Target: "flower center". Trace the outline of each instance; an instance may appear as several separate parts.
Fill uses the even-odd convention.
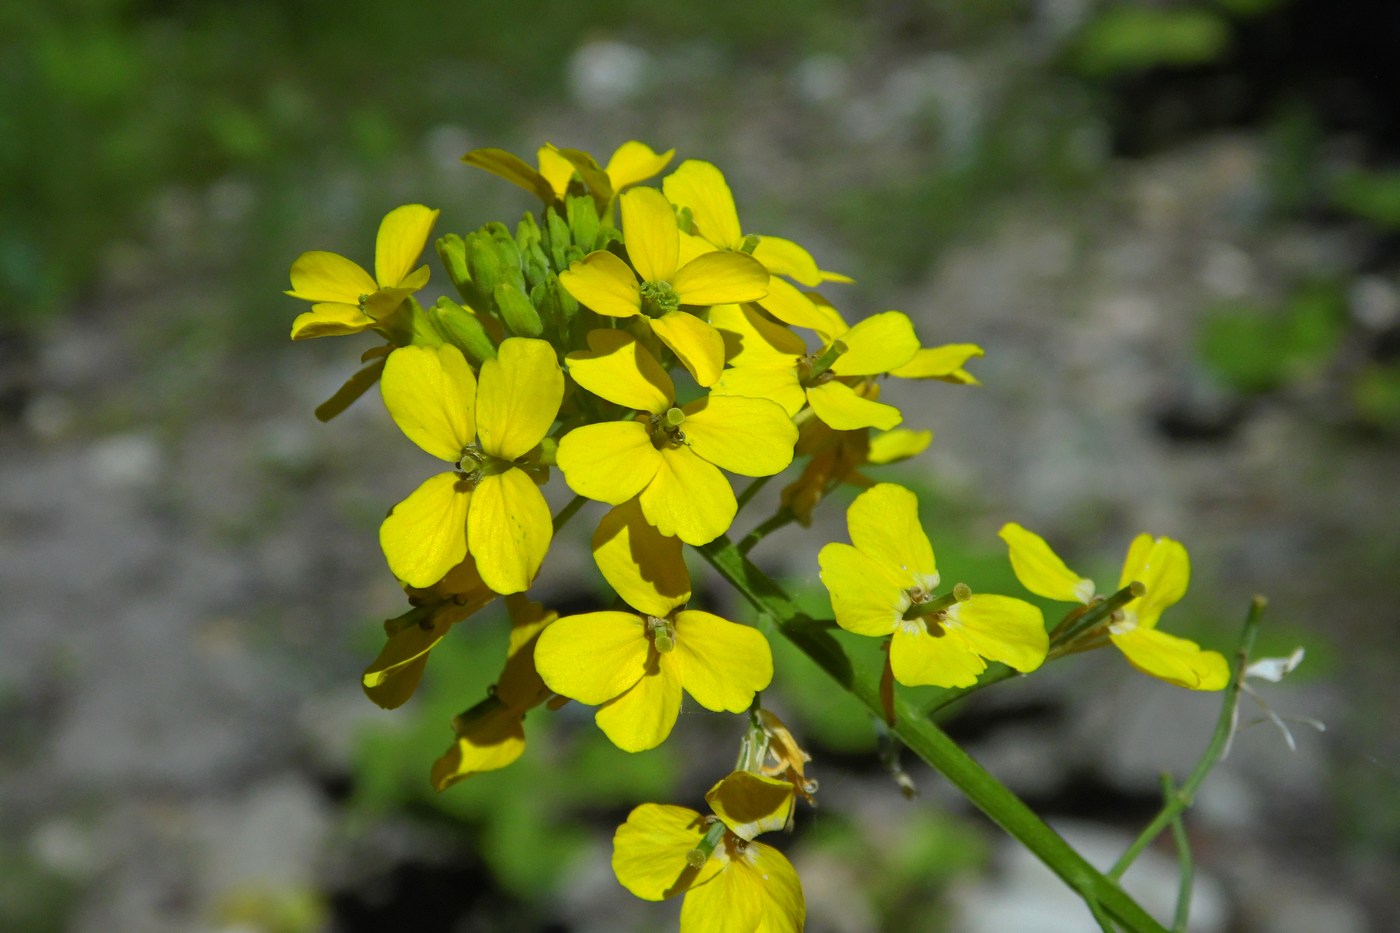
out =
[[[663,281],[648,281],[641,284],[640,291],[643,305],[642,310],[647,316],[655,318],[677,310],[680,305],[679,298],[670,283]]]
[[[675,633],[674,624],[668,619],[649,615],[646,619],[647,633],[659,654],[669,653],[675,646]]]
[[[658,449],[682,447],[686,444],[686,437],[681,427],[685,420],[685,413],[680,408],[672,407],[661,414],[650,416],[649,425],[653,446]]]

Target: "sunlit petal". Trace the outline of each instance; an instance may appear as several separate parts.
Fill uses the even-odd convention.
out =
[[[641,280],[648,282],[671,282],[678,266],[679,230],[672,205],[661,192],[653,188],[634,188],[619,196],[623,233],[626,239],[628,255]]]
[[[391,570],[397,578],[412,586],[427,587],[435,583],[467,555],[467,516],[472,494],[467,483],[455,472],[445,472],[430,478],[392,510],[380,527],[380,542]]]
[[[412,346],[395,349],[387,359],[381,379],[381,393],[386,406],[394,420],[407,437],[424,450],[442,460],[454,463],[461,459],[464,448],[475,439],[475,405],[477,382],[461,352],[451,344],[436,348]]]
[[[530,586],[547,552],[552,536],[552,525],[549,507],[540,490],[523,470],[511,469],[502,473],[482,477],[474,492],[468,518],[468,540],[483,581],[493,590],[502,594],[522,592]]]
[[[565,383],[552,346],[547,341],[517,337],[504,340],[500,345],[497,357],[483,362],[480,374],[476,411],[477,429],[482,449],[487,453],[506,460],[513,460],[524,455],[541,441],[555,420],[564,392]]]
[[[645,674],[650,648],[642,619],[633,613],[606,611],[567,616],[556,620],[541,633],[534,652],[536,669],[549,688],[559,694],[589,705],[599,705],[629,690]]]
[[[380,287],[399,287],[409,276],[423,251],[440,212],[420,204],[411,204],[396,208],[385,216],[379,228],[376,243],[376,277]]]
[[[1006,523],[998,534],[1008,544],[1010,562],[1019,581],[1032,593],[1051,600],[1088,603],[1096,593],[1093,581],[1076,575],[1051,548],[1043,538],[1016,523]]]
[[[655,449],[645,426],[638,422],[607,422],[580,427],[572,431],[559,442],[556,461],[569,487],[577,494],[617,506],[640,493],[663,467],[663,456]]]
[[[737,511],[737,502],[729,482],[718,468],[701,458],[688,448],[666,448],[660,451],[661,460],[652,479],[640,496],[640,505],[646,517],[662,534],[676,536],[686,543],[697,546],[707,543],[727,531]]]
[[[636,499],[630,499],[605,515],[592,538],[592,549],[595,562],[609,584],[627,604],[644,614],[663,617],[690,600],[691,584],[684,560],[681,539],[663,535],[646,520]]]
[[[640,313],[642,302],[637,278],[631,269],[617,256],[603,249],[589,254],[582,260],[573,262],[568,269],[559,274],[559,283],[581,304],[599,314],[616,317],[634,316]]]
[[[757,629],[726,620],[713,614],[697,610],[683,610],[675,616],[675,646],[672,653],[684,689],[702,706],[713,711],[743,712],[752,704],[754,694],[768,687],[773,675],[771,650],[765,637]]]
[[[682,427],[690,448],[703,459],[731,472],[747,476],[774,475],[790,465],[799,431],[782,407],[769,399],[709,395],[683,407],[686,417]]]
[[[698,232],[717,246],[734,249],[738,248],[743,238],[732,194],[720,170],[711,163],[697,160],[687,160],[662,182],[666,198],[679,207],[689,208]]]

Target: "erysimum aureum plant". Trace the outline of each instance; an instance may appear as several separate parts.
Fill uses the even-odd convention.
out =
[[[802,885],[788,858],[756,836],[790,830],[817,790],[809,754],[762,700],[775,674],[768,637],[787,639],[872,713],[872,726],[922,757],[1075,890],[1104,930],[1159,931],[1165,927],[1119,888],[1117,878],[1158,832],[1177,826],[1190,796],[1227,744],[1261,601],[1252,609],[1233,670],[1222,655],[1156,630],[1161,613],[1184,594],[1190,569],[1181,543],[1143,535],[1132,541],[1116,593],[1102,597],[1038,536],[1011,522],[1002,529],[1015,573],[1032,594],[1074,606],[1051,627],[1028,601],[980,591],[976,579],[945,584],[912,490],[867,474],[923,452],[932,434],[899,428],[904,413],[883,393],[888,377],[978,386],[968,367],[984,350],[971,342],[923,347],[909,315],[887,310],[849,322],[818,289],[848,283],[790,239],[745,232],[725,176],[708,161],[686,160],[656,187],[643,184],[666,169],[673,155],[629,140],[602,166],[585,151],[545,145],[532,165],[500,149],[476,149],[463,158],[535,195],[541,207],[512,228],[493,222],[467,234],[445,233],[433,245],[455,294],[420,303],[430,272],[418,264],[439,212],[415,203],[391,210],[378,230],[374,275],[335,253],[309,252],[293,262],[291,295],[314,305],[292,322],[292,337],[375,335],[349,382],[316,412],[323,421],[336,417],[378,381],[388,416],[414,444],[446,465],[388,512],[379,534],[388,569],[403,587],[409,608],[385,624],[385,645],[362,675],[365,694],[386,709],[407,703],[428,670],[432,650],[501,595],[511,621],[503,666],[494,686],[450,723],[451,744],[428,774],[435,789],[471,794],[471,775],[507,767],[526,753],[530,717],[573,701],[595,708],[594,719],[623,755],[658,746],[676,730],[684,694],[715,715],[736,716],[737,765],[715,763],[707,813],[668,803],[640,802],[616,833],[612,864],[621,886],[647,901],[683,896],[682,931],[796,931],[805,923]],[[968,693],[1110,643],[1140,670],[1176,685],[1225,694],[1220,726],[1202,761],[1109,874],[1096,870],[936,726],[929,715]],[[848,487],[860,490],[845,512],[850,542],[826,542],[806,566],[829,590],[833,620],[811,619],[747,556],[773,531],[793,523],[809,526],[826,499]],[[563,616],[547,603],[558,590],[539,578],[560,531],[591,499],[608,505],[592,537],[592,560],[615,597]],[[751,612],[718,614],[697,608],[684,555],[689,546],[743,597]],[[776,510],[735,542],[728,534],[763,484],[798,463]],[[877,664],[832,636],[835,628],[879,640]],[[1173,926],[1184,930],[1188,883]],[[753,478],[737,496],[728,474]],[[574,496],[551,517],[549,501]]]

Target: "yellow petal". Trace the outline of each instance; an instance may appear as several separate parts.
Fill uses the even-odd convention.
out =
[[[560,284],[581,304],[599,314],[617,317],[635,316],[641,312],[641,298],[636,275],[620,258],[605,249],[588,254],[583,260],[573,262],[568,269],[559,274]]]
[[[362,267],[341,255],[323,251],[305,252],[295,260],[290,271],[292,288],[287,294],[306,301],[339,303],[358,306],[362,297],[374,293],[379,286]]]
[[[1144,673],[1177,686],[1197,690],[1221,690],[1228,684],[1230,677],[1229,667],[1224,657],[1216,652],[1201,649],[1196,643],[1149,628],[1140,626],[1124,634],[1110,634],[1111,641],[1118,647],[1133,666]]]
[[[1076,575],[1040,536],[1015,523],[1006,523],[998,534],[1008,545],[1011,564],[1018,579],[1027,590],[1045,598],[1059,601],[1088,603],[1096,593],[1093,581]]]
[[[540,633],[534,654],[536,669],[546,684],[556,693],[589,705],[601,704],[626,692],[645,674],[651,649],[642,619],[633,613],[606,611],[562,617]]]
[[[783,275],[809,287],[814,287],[822,282],[822,275],[814,259],[808,251],[794,242],[778,237],[763,235],[751,254],[773,275]]]
[[[626,603],[643,614],[665,617],[674,609],[688,602],[691,596],[691,582],[684,562],[681,540],[662,535],[643,516],[638,501],[634,498],[614,508],[603,519],[592,537],[592,549],[595,562],[609,584]]]
[[[743,238],[732,194],[720,170],[709,162],[688,159],[663,181],[663,189],[667,198],[677,206],[689,208],[698,232],[712,243],[723,248],[738,249]]]
[[[552,522],[548,505],[539,489],[526,473],[518,469],[510,469],[502,473],[482,477],[473,493],[467,528],[469,545],[483,580],[493,590],[502,594],[522,592],[530,586],[547,552],[552,536]]]
[[[877,637],[887,635],[894,631],[910,601],[904,592],[910,584],[902,575],[851,546],[840,543],[828,543],[819,552],[820,579],[829,591],[836,621],[840,627],[855,634]]]
[[[383,709],[396,709],[408,701],[416,691],[426,667],[428,656],[425,651],[405,663],[383,672],[373,684],[362,680],[362,690],[370,700]]]
[[[464,163],[486,170],[536,195],[546,206],[555,200],[555,193],[551,184],[534,168],[516,156],[503,150],[494,148],[481,148],[470,151],[461,158]]]
[[[750,304],[722,304],[711,307],[708,321],[720,332],[725,342],[727,363],[737,367],[755,365],[760,366],[795,365],[796,359],[807,354],[806,343],[784,325],[771,321]]]
[[[724,366],[724,343],[718,331],[696,315],[681,311],[672,311],[650,321],[652,331],[675,355],[700,386],[709,387],[717,381]]]
[[[409,276],[423,251],[440,212],[420,204],[411,204],[396,208],[385,216],[379,227],[376,244],[376,277],[380,287],[399,287]]]
[[[679,269],[669,281],[682,304],[705,306],[724,303],[755,301],[768,293],[769,277],[767,270],[749,255],[718,251],[698,256]]]
[[[785,857],[774,848],[758,842],[745,843],[735,837],[726,837],[723,848],[727,851],[726,868],[708,884],[692,886],[681,909],[680,933],[732,933],[739,930],[755,933],[800,933],[806,917],[800,883],[795,871]]]
[[[407,437],[425,451],[445,461],[455,463],[461,458],[463,449],[475,439],[475,405],[477,383],[464,357],[457,348],[449,344],[435,349],[418,346],[401,347],[392,352],[386,361],[381,380],[381,392],[386,406],[395,422]]]
[[[848,510],[847,521],[852,544],[859,550],[906,580],[905,586],[919,584],[931,593],[938,583],[934,553],[919,520],[917,497],[909,490],[896,484],[881,483],[857,496]]]
[[[641,279],[647,282],[671,282],[677,270],[679,243],[679,230],[672,205],[660,192],[652,188],[635,188],[620,195],[621,217],[628,256]]]
[[[982,348],[974,344],[951,344],[932,348],[921,348],[908,363],[889,371],[892,375],[902,378],[928,378],[941,379],[965,383],[976,384],[977,380],[961,368],[970,358],[985,356]]]
[[[476,409],[477,429],[482,449],[487,453],[505,460],[515,460],[528,452],[542,440],[554,421],[564,394],[564,378],[552,346],[544,340],[513,337],[502,341],[496,358],[484,361],[481,368]]]
[[[790,782],[760,775],[749,771],[735,771],[716,783],[706,794],[706,801],[730,830],[742,839],[751,841],[757,834],[787,828],[795,800],[794,787]]]
[[[1135,580],[1144,584],[1147,589],[1146,595],[1125,605],[1124,610],[1136,615],[1138,627],[1151,628],[1155,626],[1163,610],[1179,601],[1185,594],[1189,581],[1189,557],[1183,545],[1173,539],[1142,534],[1135,538],[1126,557],[1119,585],[1120,589]]]
[[[813,297],[803,293],[781,278],[771,277],[768,284],[768,293],[757,302],[763,309],[779,320],[789,325],[814,330],[826,340],[832,339],[849,329],[836,311],[828,304],[815,302]]]
[[[391,511],[380,527],[380,543],[391,570],[397,578],[412,586],[427,587],[435,583],[467,555],[467,514],[472,495],[467,483],[454,472],[445,472],[430,478]]]
[[[684,406],[685,420],[682,426],[688,445],[698,456],[723,469],[745,476],[775,475],[790,465],[798,435],[797,427],[781,406],[767,399],[709,395]]]
[[[907,315],[897,311],[889,311],[871,316],[857,323],[839,338],[848,347],[847,352],[838,357],[830,370],[840,376],[870,375],[886,372],[908,362],[920,348],[918,338]]]
[[[441,791],[475,774],[504,768],[519,758],[525,747],[522,712],[505,707],[498,707],[474,720],[465,731],[431,767],[430,781],[435,789]]]
[[[754,694],[768,687],[773,675],[772,654],[766,638],[757,629],[729,621],[713,614],[697,610],[683,610],[675,615],[675,646],[673,652],[682,686],[702,706],[713,711],[744,712],[752,703]]]
[[[293,322],[290,339],[297,340],[329,336],[338,336],[359,333],[375,324],[375,320],[363,313],[357,305],[328,302],[314,304],[311,310],[300,314]]]
[[[726,369],[712,390],[710,398],[715,399],[727,396],[769,400],[779,405],[790,419],[795,416],[806,404],[806,393],[800,384],[795,363],[781,367],[750,366]]]
[[[895,629],[890,648],[891,667],[896,681],[906,686],[968,687],[974,684],[979,676],[986,668],[986,664],[956,632],[944,631],[934,626],[934,634],[927,630],[922,620],[916,620]]]
[[[681,704],[681,685],[676,666],[667,656],[653,651],[641,678],[626,692],[602,705],[595,714],[595,722],[617,747],[627,752],[637,752],[660,746],[670,734],[678,717]]]
[[[1048,651],[1048,638],[1041,610],[1025,601],[998,595],[974,594],[970,599],[955,604],[947,610],[946,626],[961,635],[971,649],[984,658],[1002,663],[1023,673],[1033,671],[1042,664]]]
[[[514,594],[505,600],[511,621],[506,662],[496,683],[495,696],[509,707],[526,710],[545,700],[552,693],[539,675],[534,662],[534,652],[540,634],[559,617],[555,610],[545,610],[540,603],[529,600],[522,594]]]
[[[662,467],[662,457],[652,444],[645,425],[635,422],[608,422],[580,427],[569,433],[559,442],[556,461],[568,485],[577,494],[613,505],[619,505],[635,496],[647,486]]]
[[[835,379],[806,389],[806,398],[818,418],[835,430],[846,431],[874,427],[881,430],[890,430],[903,421],[902,413],[897,407],[863,397],[846,384]]]
[[[574,174],[574,165],[553,146],[547,145],[537,150],[537,159],[539,167],[539,173],[550,187],[556,199],[562,199]]]
[[[640,495],[640,505],[646,518],[664,535],[673,535],[694,546],[705,544],[727,531],[737,511],[737,503],[731,486],[719,469],[701,458],[688,448],[660,450],[660,461],[650,482]]]
[[[675,391],[673,382],[654,357],[642,344],[624,331],[607,329],[594,329],[587,334],[589,350],[570,353],[566,358],[570,375],[580,386],[607,400],[636,410],[659,414],[672,407]]]
[[[687,865],[687,854],[698,845],[705,833],[705,821],[696,811],[676,806],[647,803],[636,807],[615,833],[613,843],[612,868],[619,882],[634,895],[647,901],[659,901],[712,879],[726,864],[718,859],[710,859],[698,870]]]
[[[869,463],[878,465],[890,463],[916,456],[928,447],[933,437],[933,432],[926,430],[916,431],[908,429],[898,429],[883,432],[870,438],[867,459]]]
[[[762,919],[754,933],[801,933],[805,923],[805,901],[799,878],[794,868],[779,851],[761,843],[752,843],[747,854],[750,855],[744,868],[751,878],[762,883],[765,896],[761,901]]]
[[[626,188],[652,177],[664,169],[674,155],[674,149],[658,154],[647,145],[638,141],[629,141],[622,144],[611,156],[605,169],[614,192],[620,192]]]

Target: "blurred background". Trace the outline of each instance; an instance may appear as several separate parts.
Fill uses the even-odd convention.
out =
[[[1244,728],[1188,818],[1198,872],[1192,930],[1356,933],[1399,929],[1400,589],[1400,8],[1389,0],[978,0],[735,0],[381,4],[360,0],[21,0],[0,10],[0,930],[25,931],[593,931],[673,929],[678,905],[644,905],[616,886],[608,865],[612,829],[644,799],[696,806],[730,762],[739,727],[731,717],[687,713],[665,748],[633,757],[612,749],[581,709],[531,714],[524,760],[436,795],[426,769],[450,741],[449,717],[479,699],[504,650],[504,617],[490,610],[439,646],[415,701],[386,713],[362,696],[357,679],[404,603],[377,550],[377,523],[432,468],[369,395],[328,426],[310,414],[357,366],[355,338],[290,345],[287,267],[303,249],[330,249],[369,265],[378,218],[402,202],[441,207],[440,234],[535,210],[531,196],[457,161],[471,147],[500,146],[527,157],[545,140],[606,155],[632,137],[722,166],[748,230],[789,236],[859,283],[826,292],[850,318],[896,307],[914,316],[925,343],[980,342],[979,387],[899,386],[909,425],[937,432],[927,455],[879,474],[917,488],[945,579],[1018,595],[995,530],[1012,519],[1045,534],[1072,566],[1111,587],[1130,537],[1145,530],[1182,539],[1193,554],[1193,588],[1164,626],[1229,653],[1254,592],[1270,596],[1259,654],[1308,653],[1296,674],[1258,691],[1279,715],[1322,719],[1326,733],[1295,725],[1296,753],[1270,724]],[[1072,931],[1092,928],[1084,908],[928,770],[907,762],[922,797],[906,802],[876,758],[870,721],[775,641],[780,673],[770,700],[812,751],[821,793],[784,847],[805,880],[811,931]],[[1219,700],[1156,684],[1101,651],[974,697],[945,726],[1096,861],[1109,864],[1156,810],[1159,771],[1185,774],[1207,742]],[[844,532],[844,496],[828,503],[816,532],[786,529],[753,555],[825,615],[814,551]],[[555,547],[535,596],[568,611],[595,607],[603,589],[582,545],[599,513],[587,509]],[[1147,852],[1127,882],[1159,914],[1169,914],[1176,880],[1166,844]],[[716,588],[708,605],[746,612]],[[1264,714],[1246,697],[1242,724]]]

